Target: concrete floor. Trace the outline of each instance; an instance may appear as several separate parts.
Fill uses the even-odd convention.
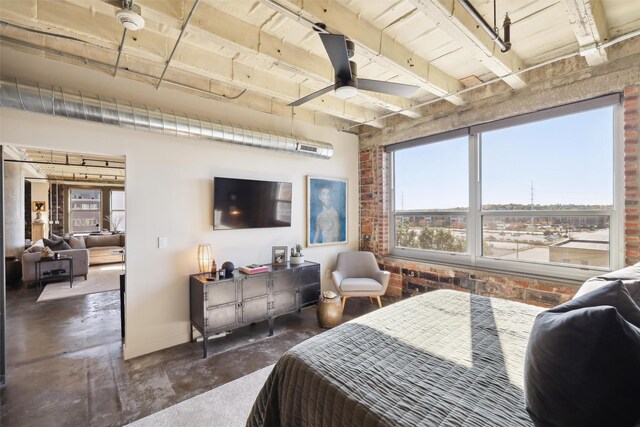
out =
[[[36,303],[39,292],[35,289],[9,289],[7,293],[7,383],[0,391],[1,412],[0,425],[5,426],[116,426],[125,424],[197,395],[274,363],[289,348],[324,330],[318,327],[314,307],[276,318],[274,337],[267,337],[268,329],[266,322],[236,330],[229,336],[209,341],[209,358],[202,359],[202,343],[187,343],[127,361],[122,360],[118,292],[109,292]],[[351,298],[347,304],[343,319],[348,320],[377,308],[364,298]]]

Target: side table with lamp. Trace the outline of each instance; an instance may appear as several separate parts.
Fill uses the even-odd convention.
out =
[[[304,307],[316,304],[320,293],[320,264],[308,261],[298,265],[266,265],[267,271],[255,274],[246,274],[234,269],[230,275],[225,270],[210,272],[208,268],[211,258],[211,250],[208,244],[198,246],[198,261],[201,273],[190,276],[189,296],[190,300],[190,314],[192,341],[194,341],[194,332],[198,331],[203,336],[203,353],[206,358],[208,339],[216,334],[266,320],[269,326],[269,335],[273,334],[274,319],[283,314],[295,312]]]

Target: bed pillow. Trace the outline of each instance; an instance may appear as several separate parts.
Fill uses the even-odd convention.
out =
[[[45,246],[50,248],[52,251],[56,251],[65,250],[71,249],[71,247],[63,240],[56,241],[56,240],[43,239],[44,243]]]
[[[592,278],[586,281],[579,289],[574,297],[575,298],[580,297],[586,293],[599,288],[609,283],[610,281],[621,280],[626,287],[634,301],[640,306],[640,263]]]
[[[631,298],[627,289],[620,281],[614,281],[581,297],[539,314],[534,322],[525,356],[525,398],[526,408],[536,426],[578,425],[583,426],[619,425],[633,425],[640,420],[640,327],[640,309]]]
[[[615,307],[621,316],[627,321],[640,329],[640,308],[631,296],[628,287],[620,280],[615,280],[606,283],[596,289],[585,294],[578,298],[569,301],[550,310],[552,312],[567,312],[580,308],[602,306],[610,306]]]

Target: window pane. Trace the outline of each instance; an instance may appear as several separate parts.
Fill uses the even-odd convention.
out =
[[[482,133],[482,197],[484,210],[579,210],[612,209],[613,200],[613,107],[599,109],[489,132]]]
[[[458,215],[402,215],[396,216],[395,227],[395,247],[434,250],[447,252],[466,253],[466,214],[460,214]]]
[[[111,231],[116,232],[124,232],[125,230],[125,212],[123,211],[112,211],[111,214]]]
[[[71,233],[86,233],[100,231],[101,200],[100,202],[101,190],[81,189],[70,189],[70,229]]]
[[[396,151],[394,155],[395,191],[395,211],[414,210],[468,210],[468,137],[463,137],[412,148]]]
[[[609,216],[581,216],[563,217],[559,216],[545,217],[521,217],[495,216],[483,216],[483,256],[514,260],[548,263],[566,264],[609,268]]]
[[[112,190],[111,193],[111,210],[124,210],[125,208],[125,192],[123,191]]]

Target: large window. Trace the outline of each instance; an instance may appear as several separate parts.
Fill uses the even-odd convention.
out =
[[[101,189],[77,189],[73,188],[69,190],[70,198],[70,233],[77,233],[82,234],[100,231],[101,221]]]
[[[110,227],[112,232],[125,232],[125,192],[122,190],[111,190],[110,193]]]
[[[617,97],[611,96],[574,105],[469,128],[451,133],[398,144],[389,148],[393,153],[393,171],[391,227],[392,253],[404,257],[544,275],[578,278],[589,275],[589,271],[617,268],[621,257],[618,251],[620,210],[616,202],[622,178],[616,175],[616,141],[614,127]]]
[[[466,137],[459,137],[439,142],[410,148],[396,152],[396,171],[394,202],[397,213],[395,217],[396,243],[397,247],[445,251],[462,253],[467,252],[466,231],[466,222],[468,210],[468,145]]]

